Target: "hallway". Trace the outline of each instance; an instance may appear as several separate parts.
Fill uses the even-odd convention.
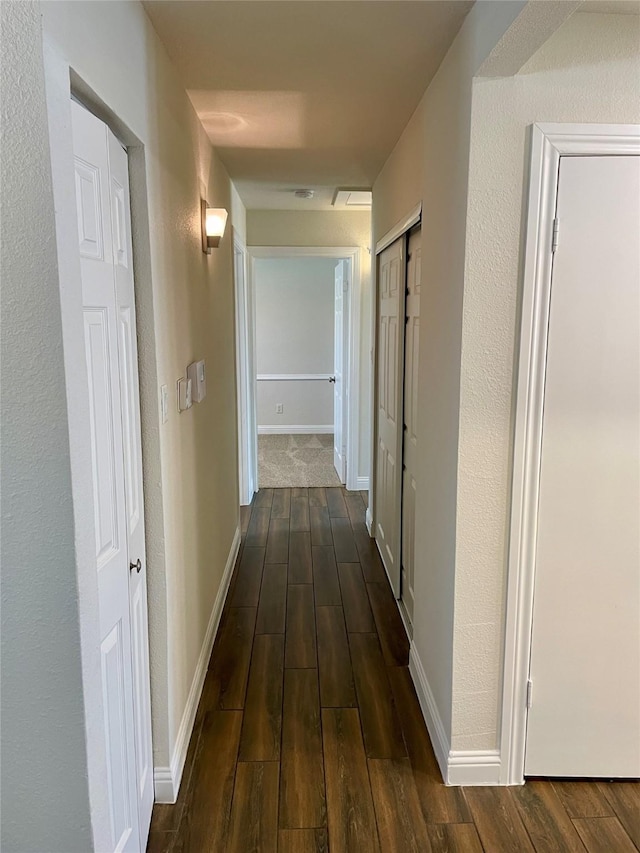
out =
[[[578,851],[596,853],[633,851],[640,840],[638,784],[533,781],[520,788],[446,788],[442,782],[407,667],[409,645],[379,558],[364,524],[366,494],[340,489],[261,489],[251,507],[243,507],[243,541],[197,714],[177,804],[155,806],[148,849],[154,853],[277,851],[281,853],[427,851],[438,853],[501,853],[505,851]]]

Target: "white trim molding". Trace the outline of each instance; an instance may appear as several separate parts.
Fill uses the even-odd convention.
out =
[[[376,244],[375,253],[378,254],[409,230],[412,226],[417,224],[421,220],[422,208],[422,202],[415,206],[409,213],[395,224]]]
[[[258,435],[281,434],[332,434],[334,430],[334,424],[327,425],[258,425]]]
[[[256,377],[257,381],[329,381],[334,374],[258,374]]]
[[[447,782],[447,769],[449,750],[449,740],[424,669],[413,640],[410,645],[409,664],[409,671],[412,677],[416,692],[435,755],[444,781]]]
[[[362,476],[358,476],[356,483],[356,489],[360,491],[369,491],[369,477]]]
[[[452,786],[495,786],[500,785],[501,771],[501,759],[499,750],[450,750],[448,757],[448,773],[446,784]]]
[[[531,127],[529,196],[525,240],[521,324],[517,378],[510,528],[508,559],[501,739],[502,767],[499,784],[522,784],[524,780],[527,717],[526,692],[530,660],[537,531],[537,521],[547,343],[552,269],[552,239],[560,161],[562,156],[607,155],[640,155],[640,125],[592,125],[536,124]]]
[[[499,750],[451,750],[449,740],[434,697],[413,640],[410,647],[409,668],[437,761],[445,784],[449,786],[483,786],[500,784],[501,774],[501,762]]]
[[[249,260],[248,293],[251,317],[255,318],[255,259],[282,258],[329,258],[338,261],[343,259],[349,261],[348,316],[348,341],[345,373],[348,378],[346,385],[348,389],[346,405],[347,411],[347,466],[346,489],[358,490],[359,423],[360,353],[362,273],[361,255],[363,250],[359,247],[320,247],[316,246],[294,247],[248,246],[247,251]],[[330,430],[324,430],[318,427],[307,427],[303,430],[292,427],[257,427],[256,434],[265,434],[268,430],[275,433],[300,432],[333,432],[333,424]],[[254,346],[252,374],[255,381],[249,383],[253,397],[253,408],[257,411],[255,396],[258,379]],[[255,324],[253,320],[249,333],[255,341]],[[246,341],[238,340],[237,346],[248,346]],[[297,379],[302,377],[287,374],[286,379]],[[326,374],[327,381],[331,374]],[[285,378],[283,374],[279,379]]]
[[[178,795],[188,748],[213,646],[217,633],[232,574],[239,551],[241,538],[241,528],[237,526],[221,581],[211,614],[184,711],[174,747],[170,766],[154,767],[154,779],[155,801],[159,803],[175,803]]]

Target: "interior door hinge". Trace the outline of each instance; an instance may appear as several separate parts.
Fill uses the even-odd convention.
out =
[[[526,706],[529,710],[532,706],[532,681],[530,678],[527,682],[526,695]]]
[[[559,221],[556,217],[553,222],[552,245],[551,249],[553,254],[555,252],[558,246]]]

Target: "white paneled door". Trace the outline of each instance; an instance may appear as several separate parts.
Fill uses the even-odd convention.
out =
[[[402,511],[402,556],[401,597],[409,618],[413,620],[414,599],[415,523],[418,454],[417,425],[420,313],[421,265],[421,231],[418,227],[409,234],[406,271],[405,342],[404,351],[404,425]]]
[[[346,343],[348,327],[348,304],[347,293],[349,284],[348,279],[348,262],[343,260],[338,262],[335,269],[334,357],[334,374],[331,379],[334,383],[334,465],[342,484],[346,483],[346,475],[347,465],[346,450],[347,438],[345,424],[346,409],[345,386],[347,347]]]
[[[143,494],[137,356],[127,155],[105,124],[75,102],[71,102],[76,191],[92,453],[101,648],[105,743],[108,767],[108,791],[113,851],[145,850],[153,798]]]
[[[404,235],[379,254],[377,325],[377,394],[375,508],[375,525],[376,541],[396,598],[401,596],[401,500],[402,478],[404,335],[405,302]]]
[[[545,386],[530,675],[531,688],[526,741],[526,775],[588,777],[640,777],[640,156],[566,156],[560,160],[557,208],[557,244],[553,264]]]

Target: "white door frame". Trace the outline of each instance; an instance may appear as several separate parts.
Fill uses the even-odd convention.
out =
[[[247,293],[251,326],[248,335],[237,340],[238,349],[246,350],[244,356],[251,370],[246,402],[257,412],[257,390],[256,383],[257,371],[255,359],[255,259],[282,258],[314,258],[345,259],[349,262],[351,281],[347,294],[348,314],[348,339],[345,393],[349,397],[346,405],[347,449],[347,476],[346,489],[358,490],[360,356],[361,252],[360,247],[269,247],[247,246],[248,266],[248,282]],[[254,482],[259,488],[257,465],[257,422],[251,425],[256,446],[255,465],[253,470]],[[248,346],[253,348],[253,359],[249,356]],[[251,460],[246,459],[244,464],[251,466]]]
[[[44,51],[48,123],[55,208],[56,244],[60,282],[60,301],[71,455],[72,502],[76,534],[76,553],[83,689],[88,750],[87,755],[89,793],[93,836],[97,849],[108,849],[111,836],[109,808],[104,795],[108,770],[103,738],[104,716],[98,623],[98,601],[89,404],[87,396],[88,378],[84,353],[84,332],[82,318],[82,289],[78,248],[77,206],[73,186],[73,143],[71,131],[71,97],[77,97],[128,146],[131,212],[134,223],[132,236],[136,302],[136,317],[142,425],[143,483],[156,481],[160,465],[160,438],[158,428],[158,392],[147,179],[146,148],[137,137],[82,79],[58,51],[45,38]],[[158,590],[164,587],[165,556],[162,511],[162,493],[160,489],[154,503],[158,509],[154,511],[145,503],[146,540],[156,542],[153,555],[147,553],[147,580],[155,618],[159,624],[167,619]],[[167,664],[161,649],[155,649],[155,665],[159,672],[166,671]]]
[[[251,407],[252,397],[249,393],[253,372],[253,350],[249,330],[253,327],[250,320],[247,275],[247,248],[241,237],[234,228],[233,236],[234,260],[236,358],[238,433],[239,496],[241,505],[249,505],[257,488],[257,452],[256,443],[253,437],[256,431],[256,423],[255,408]],[[237,263],[241,264],[242,276],[237,275]],[[241,345],[246,341],[248,346]]]
[[[522,304],[516,400],[509,549],[508,554],[501,741],[501,784],[522,784],[524,779],[527,715],[527,687],[530,662],[541,452],[546,359],[552,268],[552,248],[560,156],[611,155],[640,155],[640,125],[533,124],[531,131],[530,179],[522,294]]]

